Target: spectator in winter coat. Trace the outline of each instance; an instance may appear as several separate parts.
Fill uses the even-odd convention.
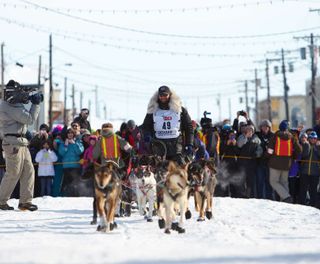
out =
[[[77,138],[74,130],[70,128],[67,131],[67,137],[64,142],[64,144],[59,144],[59,153],[62,157],[64,176],[63,174],[62,189],[62,194],[65,196],[78,196],[78,190],[75,189],[75,183],[79,180],[81,172],[80,165],[79,160],[80,162],[80,155],[83,153],[84,149],[82,142]]]
[[[33,162],[35,162],[35,158],[37,153],[43,148],[43,143],[48,142],[51,149],[52,147],[52,138],[49,134],[49,126],[46,124],[41,124],[39,128],[39,132],[34,135],[31,140],[29,146],[29,148]],[[40,191],[41,187],[40,180],[38,176],[38,167],[35,167],[35,182],[34,193],[34,197],[36,197],[40,196]]]
[[[300,180],[300,203],[306,205],[306,198],[307,192],[309,192],[310,200],[310,205],[316,207],[318,204],[317,187],[319,183],[320,167],[320,144],[316,142],[318,138],[316,132],[312,131],[309,135],[307,140],[303,140],[302,147],[302,153],[300,171],[301,171]]]
[[[238,137],[237,141],[237,145],[239,149],[239,158],[238,162],[240,171],[243,171],[245,174],[246,198],[251,198],[255,196],[255,191],[254,187],[256,181],[255,176],[256,178],[257,159],[262,156],[263,150],[261,146],[261,142],[258,136],[254,132],[254,126],[248,124],[243,134]]]
[[[210,157],[214,159],[215,163],[215,164],[218,168],[219,164],[220,158],[219,159],[220,143],[220,137],[219,133],[218,128],[213,126],[212,121],[213,120],[205,115],[212,114],[205,111],[204,116],[200,121],[201,129],[201,134],[199,131],[198,134],[202,142],[205,144],[207,152],[208,152]]]
[[[186,109],[182,106],[182,102],[176,93],[166,86],[161,86],[155,94],[151,97],[148,107],[147,113],[142,126],[145,140],[150,142],[152,138],[153,138],[165,145],[166,149],[166,159],[173,160],[180,164],[185,163],[182,155],[184,151],[188,155],[192,155],[193,149],[193,139],[194,137],[191,119]]]
[[[243,181],[243,177],[241,174],[239,179],[238,160],[237,156],[239,152],[237,145],[236,134],[238,133],[234,130],[229,130],[225,138],[221,143],[220,153],[221,157],[220,168],[219,166],[218,173],[219,175],[218,188],[220,196],[227,196],[229,195],[234,198],[244,198],[246,195],[245,191],[245,187],[242,183]]]
[[[85,150],[83,158],[83,163],[82,165],[84,171],[88,166],[90,163],[94,163],[93,152],[95,146],[97,141],[97,137],[92,135],[92,136],[89,137],[89,147]]]
[[[55,127],[52,132],[53,144],[53,150],[56,154],[58,158],[57,162],[54,166],[55,172],[55,176],[53,180],[52,195],[54,197],[62,196],[61,195],[61,187],[62,183],[63,173],[62,157],[59,153],[59,148],[60,144],[65,144],[62,140],[61,135],[62,127],[58,126],[60,127]]]
[[[87,108],[83,108],[80,113],[79,116],[74,119],[73,122],[79,123],[81,129],[85,129],[89,130],[90,134],[91,132],[91,126],[89,121],[87,120],[89,115],[89,110]]]
[[[318,139],[320,139],[320,118],[316,120],[316,124],[313,129],[313,132],[314,130],[317,134]]]
[[[299,201],[300,178],[300,167],[301,153],[292,163],[292,164],[289,170],[288,180],[289,188],[289,192],[292,198],[294,204],[298,203]],[[299,144],[302,145],[302,141],[303,142],[307,141],[308,135],[305,133],[301,133],[298,137],[299,131],[300,130],[295,130],[291,129],[290,131],[295,137],[299,138]]]
[[[258,159],[257,168],[256,186],[257,188],[257,198],[269,199],[272,200],[273,198],[273,190],[269,182],[269,173],[268,160],[267,147],[271,138],[272,138],[274,134],[271,130],[272,126],[271,122],[266,119],[261,121],[259,125],[260,131],[256,132],[256,134],[259,138],[261,142],[261,147],[263,151],[263,152],[262,156]]]
[[[237,131],[239,137],[242,133],[243,133],[246,125],[253,125],[253,123],[249,117],[248,113],[244,111],[238,111],[237,113],[237,117],[234,119],[232,127],[233,130]],[[240,122],[240,116],[241,116],[246,120],[241,122]],[[242,131],[241,129],[242,126]]]
[[[199,160],[203,159],[207,160],[210,158],[209,154],[206,149],[206,147],[203,141],[201,140],[203,137],[200,127],[196,122],[197,121],[192,120],[192,126],[194,130],[194,146],[195,160]]]
[[[289,132],[289,122],[286,120],[282,120],[279,126],[279,129],[271,139],[268,145],[267,151],[269,156],[270,180],[270,184],[279,196],[281,200],[292,204],[293,200],[289,193],[288,180],[288,173],[291,166],[293,160],[296,159],[301,152],[301,147],[298,142],[296,138]]]
[[[2,140],[1,138],[0,140],[0,184],[1,182],[1,181],[4,175],[5,171],[5,160],[3,156]]]
[[[50,148],[49,141],[47,141],[43,143],[43,148],[36,155],[35,161],[39,164],[38,171],[38,175],[40,179],[41,189],[41,196],[45,196],[46,195],[51,196],[52,194],[52,186],[53,180],[55,173],[53,163],[57,161],[57,156],[54,151],[53,152]]]

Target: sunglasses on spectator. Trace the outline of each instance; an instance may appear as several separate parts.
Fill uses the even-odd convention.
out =
[[[159,97],[168,97],[170,95],[167,93],[163,93],[159,94]]]

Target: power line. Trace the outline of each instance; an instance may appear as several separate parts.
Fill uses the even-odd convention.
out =
[[[161,50],[147,49],[134,47],[111,44],[106,42],[96,41],[85,38],[81,38],[77,36],[73,36],[62,34],[58,32],[50,32],[46,30],[32,26],[11,19],[0,17],[0,20],[6,21],[8,23],[13,23],[25,28],[30,28],[39,32],[39,31],[44,33],[53,34],[62,37],[66,39],[71,39],[92,44],[96,44],[100,45],[104,47],[110,47],[122,50],[126,50],[140,52],[158,54],[164,54],[174,56],[208,57],[213,58],[239,58],[252,57],[261,56],[264,54],[245,54],[241,53],[237,54],[218,54],[212,53],[190,52],[173,51],[165,50]]]
[[[311,0],[277,0],[279,1],[271,0],[267,0],[263,1],[261,0],[259,1],[244,1],[241,3],[237,3],[219,4],[212,6],[188,7],[174,8],[140,9],[92,9],[70,8],[52,7],[54,10],[69,13],[78,13],[99,14],[103,15],[106,14],[110,14],[114,15],[121,14],[129,14],[127,15],[136,14],[152,14],[150,15],[158,14],[158,15],[170,13],[177,13],[200,12],[207,12],[211,11],[220,10],[230,9],[232,10],[236,8],[259,7],[263,5],[284,4],[287,2],[306,3],[318,3]],[[2,5],[7,6],[11,6],[15,8],[21,7],[26,9],[29,5],[20,5],[6,2]],[[34,2],[34,9],[39,8]]]
[[[228,36],[206,36],[194,35],[172,34],[168,33],[154,32],[143,30],[125,27],[104,23],[100,21],[93,20],[78,16],[69,14],[44,6],[25,0],[19,0],[19,1],[27,4],[44,10],[48,12],[54,13],[59,15],[84,22],[93,24],[113,29],[118,30],[136,33],[152,35],[156,36],[160,36],[180,38],[208,39],[231,39],[260,38],[292,34],[315,30],[320,28],[320,26],[315,27],[289,31],[283,32],[270,33],[262,34],[250,35]]]
[[[242,42],[238,41],[222,41],[218,39],[213,41],[199,42],[201,41],[171,41],[148,39],[136,39],[132,38],[112,37],[108,35],[103,35],[89,34],[81,32],[65,30],[58,29],[54,29],[49,27],[45,27],[41,25],[29,24],[24,23],[26,22],[18,22],[17,20],[13,20],[9,21],[9,19],[2,17],[2,19],[9,23],[15,23],[19,24],[24,27],[33,28],[39,31],[41,30],[47,32],[56,32],[65,36],[69,36],[71,35],[88,39],[92,39],[92,38],[101,40],[108,40],[120,42],[127,42],[125,43],[131,42],[139,44],[143,43],[169,46],[167,45],[182,46],[205,46],[203,47],[212,46],[246,46],[250,45],[251,46],[262,46],[273,45],[281,43],[282,44],[286,44],[295,42],[295,40],[291,38],[290,40],[280,40],[278,39],[266,41],[246,41]]]

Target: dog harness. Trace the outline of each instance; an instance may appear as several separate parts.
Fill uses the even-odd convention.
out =
[[[109,184],[107,185],[103,188],[101,188],[97,183],[95,178],[94,183],[94,185],[96,189],[97,189],[104,194],[105,199],[110,191],[111,192],[114,185],[119,185],[118,178],[114,173],[113,171],[112,173],[112,178]]]

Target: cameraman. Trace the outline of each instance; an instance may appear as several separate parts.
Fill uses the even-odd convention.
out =
[[[6,164],[6,171],[0,186],[0,210],[13,210],[15,209],[7,204],[7,203],[18,181],[20,180],[20,199],[18,207],[21,210],[25,210],[34,211],[38,209],[37,206],[31,203],[33,197],[34,185],[34,169],[30,153],[28,147],[28,141],[26,138],[27,126],[32,124],[36,119],[40,111],[40,103],[43,99],[42,95],[38,93],[31,96],[27,93],[21,90],[19,84],[11,79],[6,86],[4,94],[4,99],[0,105],[0,127],[2,127],[3,145],[3,149],[5,154]],[[22,105],[29,102],[31,100],[32,105],[29,111]]]

